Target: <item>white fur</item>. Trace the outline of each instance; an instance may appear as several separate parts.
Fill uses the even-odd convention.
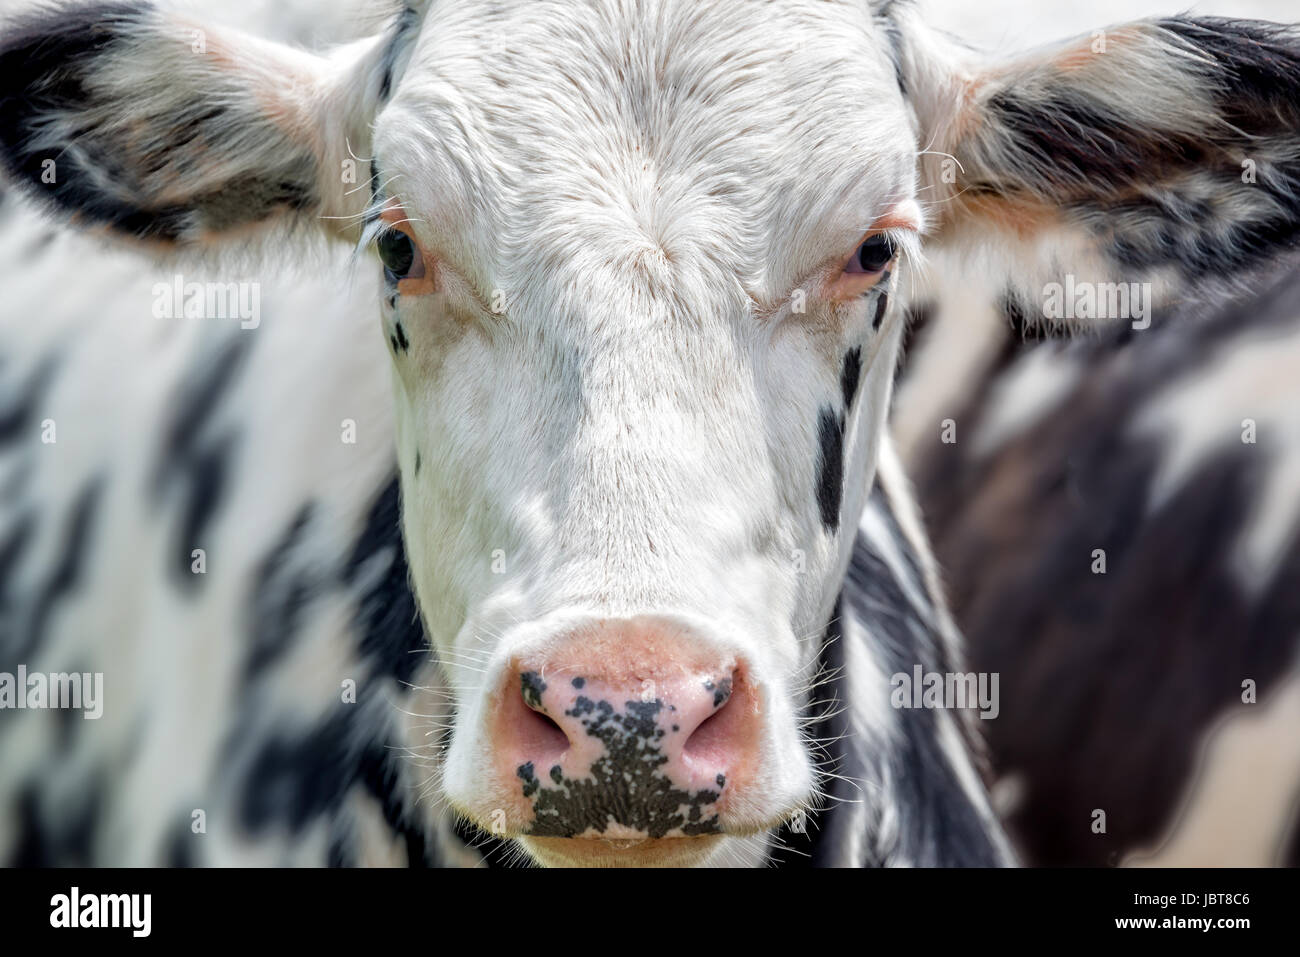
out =
[[[658,614],[689,623],[704,644],[744,657],[763,696],[762,787],[722,818],[723,829],[762,847],[764,832],[813,799],[814,772],[796,724],[821,633],[842,585],[858,516],[873,481],[901,334],[899,306],[873,331],[870,300],[833,306],[821,286],[881,216],[929,207],[898,238],[911,251],[928,218],[961,247],[986,224],[952,224],[928,148],[953,146],[979,59],[902,12],[905,103],[886,35],[863,0],[773,0],[758,17],[694,0],[539,0],[518,4],[431,0],[395,58],[387,36],[357,41],[324,59],[216,30],[217,59],[195,59],[151,34],[129,37],[129,56],[95,75],[102,99],[83,115],[52,117],[38,145],[64,144],[81,119],[146,173],[171,146],[169,132],[211,94],[236,108],[210,134],[228,147],[213,159],[187,139],[164,176],[136,176],[133,197],[148,207],[274,171],[287,155],[313,162],[314,211],[327,233],[358,237],[369,192],[338,175],[348,159],[376,160],[381,198],[399,199],[439,286],[436,293],[384,299],[381,337],[356,325],[373,304],[310,330],[273,326],[255,354],[249,408],[286,419],[253,440],[231,493],[247,535],[223,525],[211,545],[225,560],[206,587],[201,629],[177,638],[167,632],[181,598],[139,593],[140,568],[117,566],[56,630],[74,648],[117,588],[131,595],[101,652],[138,663],[116,692],[191,722],[151,724],[143,704],[113,725],[114,744],[144,721],[143,773],[123,788],[123,800],[158,807],[140,857],[162,841],[163,810],[210,784],[221,710],[234,692],[235,662],[219,643],[234,630],[241,583],[222,569],[249,571],[306,487],[341,528],[358,522],[349,482],[375,488],[395,443],[402,476],[403,526],[414,587],[441,669],[425,661],[402,725],[412,752],[453,808],[487,825],[503,796],[487,775],[486,709],[510,659],[592,619]],[[339,674],[359,666],[341,639],[343,605],[312,608],[313,643],[285,662],[302,680],[279,706],[305,724],[316,719]],[[864,375],[845,424],[843,499],[836,533],[827,530],[817,506],[820,415],[843,412],[840,371],[848,349],[861,347]],[[160,345],[159,376],[128,383],[122,423],[186,374],[185,357],[207,345],[200,330]],[[108,459],[115,426],[75,441],[76,467],[42,462],[47,508],[66,512],[75,476]],[[138,494],[149,478],[128,469],[114,476],[108,494],[137,497],[115,505],[113,540],[144,528],[146,562],[166,547]],[[1056,230],[1045,244],[1001,242],[1037,275],[1063,251],[1099,269],[1074,231]],[[942,748],[965,794],[993,828],[975,768],[952,720],[941,716]],[[888,741],[869,660],[850,657],[859,731]],[[410,346],[392,357],[391,408],[375,395],[379,346],[399,325]],[[55,413],[84,423],[110,384],[52,399]],[[928,565],[925,598],[939,640],[956,643]],[[420,736],[443,728],[449,688],[458,712],[447,754]],[[165,789],[149,790],[181,746],[197,753]],[[342,418],[356,419],[363,443],[330,448]],[[997,130],[973,140],[977,160],[997,164]],[[899,512],[914,553],[924,556],[919,523],[903,504]],[[30,774],[44,740],[34,730],[16,764]],[[905,260],[888,293],[906,295],[919,273]],[[319,853],[327,837],[317,826],[300,839],[304,853]],[[1194,125],[1198,98],[1189,95],[1169,107]],[[330,311],[293,292],[294,307],[311,318]],[[221,239],[195,221],[180,240]],[[391,63],[392,99],[381,104],[382,78]],[[243,847],[250,860],[270,859],[273,851]],[[341,552],[347,535],[313,545]],[[152,697],[144,686],[183,676]],[[376,823],[363,805],[357,829]],[[303,437],[304,455],[282,437]]]
[[[480,51],[497,25],[484,7],[435,4],[394,100],[375,123],[375,148],[388,194],[403,201],[423,246],[456,269],[443,295],[399,299],[397,311],[413,347],[397,364],[397,422],[413,575],[427,624],[459,689],[490,688],[511,656],[580,620],[659,613],[697,620],[703,637],[750,660],[770,707],[764,743],[767,792],[735,827],[769,827],[806,799],[813,778],[796,734],[794,690],[808,677],[810,643],[799,640],[821,628],[837,593],[850,539],[827,536],[815,500],[818,409],[839,406],[839,371],[847,347],[872,342],[865,303],[838,317],[812,294],[807,316],[790,315],[787,296],[828,261],[848,252],[875,218],[913,195],[915,184],[897,88],[883,58],[862,56],[875,42],[865,8],[855,4],[776,3],[757,25],[722,7],[668,1],[651,17],[631,3],[540,4],[517,10],[500,56],[485,60]],[[845,515],[849,528],[869,481],[896,345],[892,343],[866,372],[848,431]],[[494,806],[475,699],[467,693],[443,782],[454,806],[479,815]],[[485,675],[467,675],[459,663],[475,651],[490,650]],[[506,316],[482,315],[498,289],[511,305]],[[491,573],[496,549],[505,555],[505,574]]]

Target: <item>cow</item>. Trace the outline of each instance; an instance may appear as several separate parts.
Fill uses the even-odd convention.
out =
[[[764,5],[624,0],[405,3],[382,32],[316,56],[149,4],[122,0],[43,7],[7,22],[0,48],[0,162],[26,201],[172,267],[236,249],[261,256],[309,233],[375,253],[380,336],[349,316],[313,325],[320,290],[289,289],[274,329],[251,310],[235,328],[175,323],[174,310],[201,317],[220,297],[181,276],[154,286],[153,322],[124,322],[99,356],[15,321],[13,335],[47,344],[8,377],[4,435],[13,455],[0,558],[6,586],[2,670],[105,672],[105,717],[91,729],[36,709],[6,724],[3,848],[19,860],[473,863],[476,851],[550,866],[755,863],[991,865],[1013,860],[986,798],[974,710],[899,696],[899,679],[962,677],[961,649],[885,421],[910,298],[925,282],[922,249],[971,254],[1020,301],[1062,276],[1150,284],[1153,308],[1293,244],[1300,217],[1300,44],[1286,27],[1190,17],[1136,22],[999,64],[931,28],[911,2],[781,0]],[[163,406],[155,446],[108,470],[133,413]],[[116,348],[147,353],[108,403],[104,367]],[[93,555],[123,534],[137,539],[129,558]],[[391,395],[381,406],[377,346],[385,347]],[[244,290],[217,266],[225,305]]]
[[[1012,833],[1027,863],[1093,866],[1148,859],[1216,865],[1299,864],[1300,736],[1295,735],[1300,673],[1300,609],[1293,586],[1300,572],[1300,419],[1296,407],[1296,374],[1300,363],[1300,260],[1290,255],[1240,279],[1231,295],[1187,300],[1150,336],[1123,327],[1092,339],[1020,339],[1024,317],[998,316],[993,350],[969,337],[967,355],[988,360],[947,403],[964,436],[956,443],[918,442],[912,470],[951,604],[976,670],[999,671],[1005,708],[987,735]],[[917,344],[915,373],[954,365],[926,353],[931,345],[951,349],[961,336]],[[920,433],[908,410],[904,432]]]

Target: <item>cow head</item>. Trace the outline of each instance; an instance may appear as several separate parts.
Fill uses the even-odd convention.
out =
[[[922,26],[910,4],[787,0],[764,4],[686,1],[436,2],[406,6],[384,34],[321,58],[261,42],[137,2],[54,7],[11,23],[0,48],[0,153],[13,178],[55,210],[164,252],[219,245],[266,223],[310,224],[375,251],[384,281],[377,317],[392,365],[404,531],[415,590],[455,705],[440,785],[453,808],[548,863],[693,862],[724,859],[728,839],[765,832],[816,799],[816,761],[800,730],[819,643],[838,594],[879,445],[904,323],[900,299],[916,285],[919,241],[1012,253],[986,267],[1023,295],[1064,263],[1091,276],[1155,277],[1166,295],[1188,273],[1236,261],[1261,223],[1281,243],[1296,224],[1296,56],[1284,38],[1261,27],[1176,21],[1125,26],[1100,53],[1093,37],[1011,65],[993,66]],[[1230,199],[1247,147],[1276,178],[1258,191]]]

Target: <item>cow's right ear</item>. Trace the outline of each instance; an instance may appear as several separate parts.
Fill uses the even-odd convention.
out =
[[[923,148],[918,164],[931,227],[929,245],[978,259],[980,279],[1003,285],[1003,295],[1026,317],[1043,310],[1044,289],[1147,284],[1157,305],[1194,294],[1208,282],[1233,284],[1300,244],[1300,31],[1264,22],[1177,17],[1123,24],[1000,61],[972,51],[925,25],[911,3],[888,3],[879,11]]]
[[[210,28],[145,2],[45,6],[7,22],[0,31],[0,164],[23,191],[60,215],[131,238],[168,247],[206,245],[268,223],[313,223],[350,239],[355,218],[369,200],[369,129],[387,81],[390,36],[360,41],[323,58],[225,29]]]

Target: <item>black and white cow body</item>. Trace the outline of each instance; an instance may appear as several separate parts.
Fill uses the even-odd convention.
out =
[[[891,694],[895,677],[966,672],[920,523],[884,426],[921,244],[978,255],[1022,300],[1068,262],[1083,275],[1149,279],[1162,307],[1193,281],[1204,255],[1169,264],[1156,253],[1184,210],[1159,195],[1219,188],[1249,143],[1270,187],[1211,208],[1229,260],[1274,255],[1297,235],[1300,60],[1294,35],[1271,25],[1173,19],[1118,27],[1107,49],[1082,41],[997,66],[927,27],[912,4],[779,0],[757,17],[686,1],[499,4],[433,1],[404,5],[383,32],[316,57],[136,2],[60,6],[11,20],[0,38],[0,162],[27,202],[136,246],[134,253],[100,251],[62,233],[33,250],[30,212],[5,202],[5,251],[32,279],[5,304],[1,365],[0,672],[104,674],[102,717],[40,707],[0,713],[0,856],[11,860],[102,863],[465,864],[500,837],[491,858],[552,864],[1005,864],[1012,858],[985,794],[974,713],[944,705],[908,707]],[[252,287],[265,309],[246,323],[172,307],[192,282],[227,285],[239,274],[220,255],[279,224],[376,249],[383,275],[360,278],[332,248],[310,270],[261,266]],[[67,264],[93,262],[112,279],[77,288]]]
[[[1265,864],[1298,859],[1283,846],[1295,823],[1300,792],[1300,748],[1291,704],[1300,663],[1300,417],[1296,402],[1300,364],[1300,270],[1286,260],[1245,282],[1253,291],[1188,301],[1151,331],[1120,329],[1092,340],[1005,341],[1001,358],[953,408],[966,439],[919,448],[914,474],[951,603],[976,669],[1000,672],[1005,709],[987,731],[995,766],[1007,786],[1009,825],[1026,860],[1051,865],[1108,865],[1159,847],[1196,805],[1195,794],[1220,800],[1179,862]],[[1250,762],[1251,739],[1244,729],[1234,740],[1237,757],[1214,747],[1215,735],[1233,721],[1253,723],[1265,764]],[[1104,832],[1093,826],[1097,809],[1107,812]]]

